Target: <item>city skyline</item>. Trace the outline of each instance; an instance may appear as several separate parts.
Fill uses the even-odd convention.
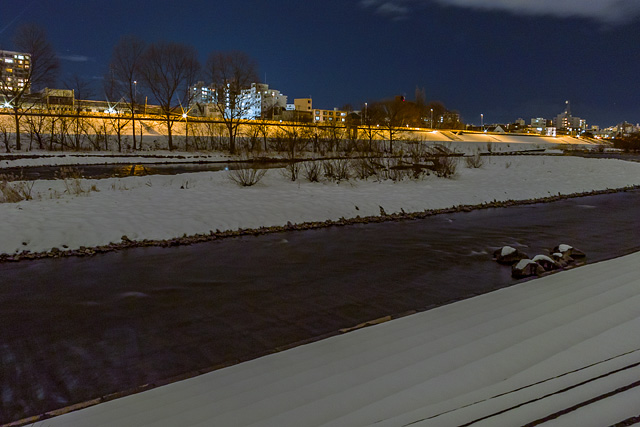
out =
[[[95,97],[100,100],[101,80],[107,69],[113,47],[122,35],[133,34],[148,42],[164,40],[181,42],[195,46],[202,61],[213,50],[241,50],[258,60],[262,80],[291,99],[311,96],[319,108],[340,107],[348,102],[357,110],[362,103],[402,94],[413,100],[415,87],[424,88],[427,99],[441,101],[450,109],[459,111],[465,123],[480,123],[480,113],[486,123],[509,122],[521,117],[528,121],[532,117],[553,117],[562,111],[565,100],[570,99],[575,114],[603,127],[626,121],[634,123],[640,121],[640,88],[637,83],[640,62],[634,53],[640,38],[639,7],[631,2],[603,1],[594,6],[583,0],[539,2],[537,8],[525,2],[511,2],[506,6],[491,0],[473,2],[473,9],[463,0],[381,0],[326,1],[320,6],[276,0],[266,4],[243,1],[213,6],[208,2],[194,1],[187,7],[164,1],[131,3],[115,0],[106,4],[93,1],[50,4],[40,0],[33,0],[19,4],[5,5],[0,20],[0,48],[11,49],[11,36],[21,23],[32,22],[44,27],[61,60],[62,68],[61,82],[75,74],[94,83]]]

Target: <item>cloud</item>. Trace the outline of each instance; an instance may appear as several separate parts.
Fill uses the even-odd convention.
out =
[[[444,5],[485,10],[496,10],[519,14],[543,16],[551,16],[563,18],[579,17],[607,23],[620,23],[632,21],[640,16],[640,2],[636,0],[434,0],[435,2]]]
[[[60,55],[59,58],[66,61],[75,62],[87,62],[91,60],[89,57],[81,55]]]
[[[378,14],[390,17],[394,20],[402,20],[406,19],[411,11],[411,7],[409,5],[415,2],[410,0],[395,0],[391,1],[379,0],[361,0],[360,5],[365,8],[369,8],[374,10]]]
[[[376,13],[396,19],[406,19],[414,9],[427,7],[436,4],[443,6],[448,6],[488,11],[500,11],[520,15],[545,16],[560,18],[582,18],[608,24],[619,24],[631,22],[640,18],[640,0],[634,0],[360,0],[360,5],[365,8],[374,10]]]

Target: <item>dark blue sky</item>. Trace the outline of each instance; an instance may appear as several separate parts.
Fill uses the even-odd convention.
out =
[[[512,0],[506,11],[497,0],[332,0],[213,1],[115,0],[25,0],[3,4],[0,19],[0,48],[11,48],[11,37],[19,24],[32,21],[43,26],[61,57],[64,78],[74,74],[94,81],[98,99],[101,86],[100,78],[106,71],[112,48],[122,35],[135,34],[147,41],[164,40],[191,43],[199,52],[202,61],[213,50],[242,50],[255,57],[268,84],[292,98],[312,96],[316,107],[331,108],[350,103],[357,109],[363,102],[403,94],[413,100],[415,87],[424,87],[428,100],[438,100],[459,111],[466,123],[479,123],[482,112],[486,123],[554,116],[563,110],[565,100],[571,100],[573,114],[605,127],[623,121],[640,122],[640,4],[638,0]],[[532,9],[534,4],[554,9],[550,12]],[[466,4],[483,5],[483,9],[470,9]]]

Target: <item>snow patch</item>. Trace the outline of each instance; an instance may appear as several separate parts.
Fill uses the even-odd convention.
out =
[[[572,249],[573,249],[573,247],[569,245],[565,244],[561,244],[558,246],[558,250],[562,253],[564,253]]]
[[[553,263],[554,261],[549,257],[545,255],[537,255],[532,259],[534,262],[543,261],[547,261]]]
[[[516,249],[512,247],[508,246],[504,246],[501,251],[501,256],[503,257],[507,256],[516,252]]]
[[[516,264],[515,269],[520,270],[522,270],[531,264],[535,264],[537,263],[530,259],[522,259]]]

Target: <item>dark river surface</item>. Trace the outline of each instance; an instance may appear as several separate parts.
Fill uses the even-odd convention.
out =
[[[65,169],[71,169],[78,172],[83,178],[96,179],[118,177],[156,175],[173,175],[185,173],[208,171],[232,170],[244,167],[251,166],[251,163],[241,162],[226,162],[196,163],[190,162],[188,163],[152,163],[118,164],[74,165],[50,166],[38,166],[7,168],[0,169],[0,173],[12,175],[19,179],[26,180],[51,179],[59,178]],[[261,162],[254,165],[260,169],[279,168],[284,166],[284,162]]]
[[[435,216],[422,220],[341,227],[229,239],[175,248],[139,248],[89,257],[0,264],[0,424],[146,384],[157,384],[171,377],[253,358],[301,341],[323,337],[359,323],[412,310],[422,310],[514,284],[508,268],[491,261],[492,250],[505,244],[517,247],[533,256],[563,242],[585,251],[591,263],[640,250],[640,191],[634,191],[551,203]]]

